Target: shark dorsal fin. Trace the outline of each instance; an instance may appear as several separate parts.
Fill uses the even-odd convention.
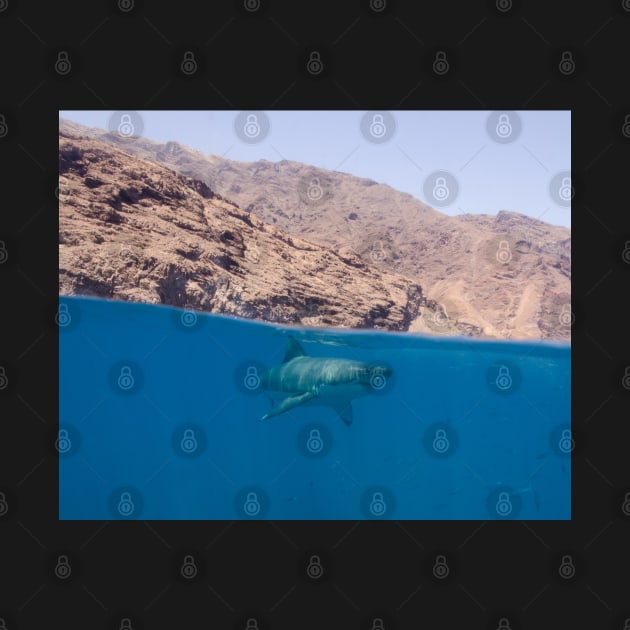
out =
[[[296,357],[305,356],[305,352],[299,342],[292,337],[289,337],[288,340],[284,358],[282,363],[286,363]]]

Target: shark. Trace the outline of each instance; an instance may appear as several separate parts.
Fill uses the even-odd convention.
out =
[[[271,410],[262,416],[261,420],[266,420],[302,405],[322,405],[332,407],[347,427],[353,423],[352,400],[357,397],[370,394],[383,389],[393,370],[387,365],[379,363],[369,363],[342,358],[319,358],[307,356],[301,344],[293,337],[289,337],[282,363],[263,372],[260,378],[262,390],[286,396]]]

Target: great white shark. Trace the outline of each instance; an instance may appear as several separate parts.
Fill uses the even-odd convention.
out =
[[[272,410],[262,416],[262,421],[302,405],[323,405],[332,407],[347,426],[351,425],[353,420],[352,399],[378,391],[383,389],[392,373],[391,367],[378,363],[369,363],[341,358],[319,358],[307,356],[299,342],[294,337],[289,337],[284,358],[281,364],[263,372],[261,376],[261,386],[263,390],[287,395]]]

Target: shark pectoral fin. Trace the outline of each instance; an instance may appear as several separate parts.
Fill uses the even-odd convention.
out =
[[[346,426],[350,426],[353,421],[353,410],[352,406],[350,402],[343,405],[335,405],[334,408],[337,413]]]
[[[278,415],[310,400],[316,396],[314,392],[309,391],[298,395],[285,398],[275,407],[268,413],[263,416],[260,420],[265,420],[273,416]]]

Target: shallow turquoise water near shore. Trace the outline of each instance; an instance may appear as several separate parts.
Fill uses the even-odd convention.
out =
[[[569,344],[496,342],[402,334],[283,327],[155,305],[60,297],[60,473],[59,515],[61,519],[492,519],[569,519],[571,514],[570,349]],[[385,362],[394,372],[383,387],[353,402],[354,422],[347,427],[330,407],[300,407],[260,422],[273,404],[257,384],[263,369],[281,363],[289,334],[299,340],[308,355]]]

